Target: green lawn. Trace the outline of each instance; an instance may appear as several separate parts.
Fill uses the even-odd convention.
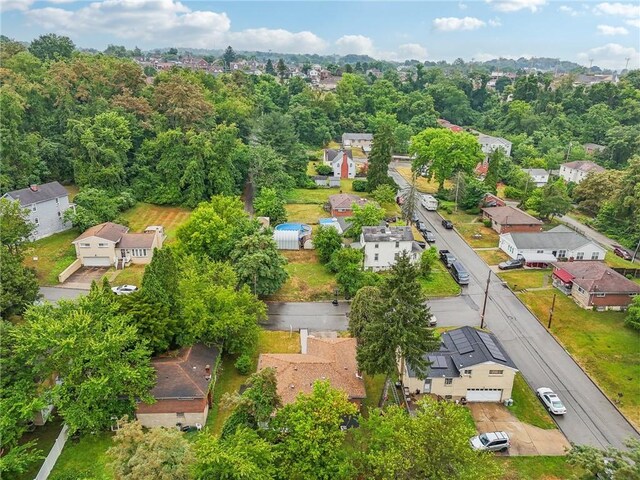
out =
[[[485,226],[482,222],[468,223],[458,223],[454,222],[456,229],[469,245],[473,248],[490,248],[497,247],[499,242],[499,234],[492,229]]]
[[[144,276],[145,265],[137,265],[133,264],[128,267],[122,270],[118,270],[116,275],[111,279],[110,283],[113,285],[134,285],[140,287],[141,285],[143,274]]]
[[[289,263],[285,268],[290,277],[282,288],[275,294],[266,299],[270,301],[290,301],[288,302],[316,301],[332,299],[334,295],[334,290],[336,285],[334,276],[324,265],[320,264],[316,252],[312,250],[300,250],[298,251],[282,251],[283,255],[288,259]]]
[[[142,232],[147,226],[154,225],[163,225],[167,238],[166,242],[174,241],[176,230],[179,226],[186,221],[190,214],[190,210],[180,207],[154,205],[146,203],[139,203],[121,215],[128,223],[131,232]]]
[[[519,270],[502,271],[498,274],[500,278],[507,282],[509,286],[512,290],[520,290],[534,288],[548,287],[552,288],[551,279],[552,269],[517,269]]]
[[[556,429],[556,425],[551,418],[534,392],[526,382],[521,374],[517,372],[513,386],[512,397],[514,401],[513,406],[507,408],[520,420],[534,426],[545,429]]]
[[[213,404],[207,419],[207,426],[212,433],[218,435],[231,411],[220,404],[220,400],[225,393],[231,393],[238,392],[239,388],[246,380],[249,376],[244,376],[239,373],[234,366],[235,357],[229,356],[223,358],[214,392]],[[260,334],[257,353],[254,360],[256,365],[259,353],[300,353],[300,340],[299,333],[295,332],[292,335],[288,332],[262,330]]]
[[[102,432],[97,434],[90,434],[84,435],[77,441],[70,438],[67,442],[49,478],[52,480],[63,479],[89,478],[97,480],[103,480],[115,478],[107,465],[109,459],[106,454],[107,449],[111,446],[113,433],[109,432]]]
[[[434,194],[438,192],[438,182],[433,178],[430,182],[427,178],[421,176],[417,176],[416,181],[416,186],[419,191],[425,193]],[[411,183],[413,174],[411,168],[412,167],[399,167],[401,166],[395,168],[398,173],[408,182]],[[449,188],[453,185],[451,181],[447,180],[444,184],[444,188]]]
[[[428,279],[422,277],[418,279],[426,296],[432,298],[454,296],[460,294],[461,288],[446,269],[439,261],[434,266],[432,271]]]
[[[440,201],[438,211],[444,218],[452,221],[457,229],[460,224],[465,224],[476,223],[480,226],[484,226],[479,219],[479,215],[468,213],[459,208],[456,212],[454,202],[446,201]],[[447,210],[452,211],[449,214]],[[492,247],[497,245],[488,245]]]
[[[326,218],[330,216],[329,212],[323,209],[322,205],[316,204],[287,204],[285,206],[287,213],[287,220],[291,222],[300,222],[312,225],[318,224],[319,218]]]
[[[329,196],[340,193],[349,193],[357,195],[364,198],[368,198],[370,195],[366,192],[355,192],[352,187],[354,179],[341,179],[341,188],[326,188],[308,189],[298,188],[288,191],[285,196],[285,201],[290,204],[317,204],[322,205],[328,201]]]
[[[24,444],[36,439],[36,448],[41,451],[42,458],[38,461],[34,462],[24,473],[15,477],[15,480],[31,480],[35,478],[42,465],[44,459],[54,444],[62,428],[62,420],[55,416],[46,421],[45,425],[36,427],[35,431],[30,433],[25,433],[18,443]]]
[[[482,258],[488,265],[496,265],[502,262],[509,260],[510,258],[506,253],[498,249],[493,250],[475,250],[476,254]]]
[[[611,251],[606,251],[605,256],[605,261],[610,267],[623,268],[636,268],[634,269],[640,268],[640,265],[626,260],[616,255]]]
[[[596,312],[580,308],[568,297],[555,289],[523,293],[519,295],[546,327],[553,294],[556,294],[555,312],[552,323],[551,331],[610,398],[636,426],[640,426],[640,396],[637,391],[640,380],[640,333],[629,328],[624,325],[625,312]]]
[[[72,263],[76,259],[75,248],[71,243],[79,234],[78,230],[72,229],[67,231],[58,233],[31,243],[27,248],[25,254],[25,264],[36,269],[38,280],[41,285],[54,285],[58,284],[58,275]],[[37,256],[37,260],[33,259]]]
[[[503,463],[505,470],[505,474],[502,480],[578,480],[590,477],[584,477],[585,472],[578,468],[568,464],[565,456],[516,456],[514,457],[498,457],[498,460]]]
[[[372,375],[364,374],[363,378],[364,380],[366,392],[366,397],[363,402],[363,406],[367,409],[377,408],[382,395],[386,376],[382,374],[376,375]]]

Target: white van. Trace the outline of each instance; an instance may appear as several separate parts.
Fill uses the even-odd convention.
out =
[[[421,204],[426,210],[432,211],[436,211],[438,207],[438,200],[434,197],[431,195],[422,195]]]

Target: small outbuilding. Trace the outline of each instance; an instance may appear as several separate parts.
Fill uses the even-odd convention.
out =
[[[291,230],[275,230],[273,233],[273,239],[276,243],[278,249],[283,250],[299,250],[300,246],[299,235],[297,231]]]

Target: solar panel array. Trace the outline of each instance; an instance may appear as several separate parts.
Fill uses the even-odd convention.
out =
[[[432,355],[428,356],[428,360],[431,364],[431,368],[435,369],[438,368],[447,368],[447,365],[446,358],[442,356],[430,356]]]
[[[488,334],[484,332],[478,332],[478,335],[489,351],[492,356],[497,360],[506,361],[506,359],[500,350],[495,343],[492,337]]]
[[[454,344],[454,345],[460,354],[464,354],[472,352],[474,350],[469,341],[462,330],[455,330],[449,333],[450,337]]]

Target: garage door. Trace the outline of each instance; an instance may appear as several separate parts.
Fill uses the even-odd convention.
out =
[[[500,402],[502,397],[502,389],[468,389],[466,398],[468,402]]]
[[[85,257],[83,262],[84,266],[95,267],[107,267],[111,266],[111,261],[109,257]]]

